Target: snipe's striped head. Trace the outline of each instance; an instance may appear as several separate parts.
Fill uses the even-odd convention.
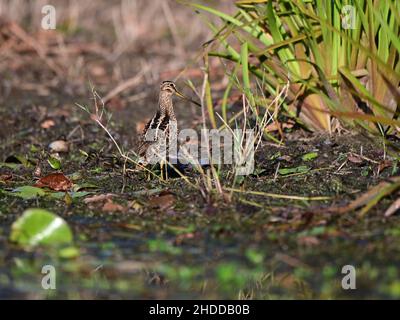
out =
[[[167,92],[171,94],[178,93],[178,91],[174,82],[170,81],[163,81],[160,86],[160,91],[162,91]]]
[[[175,94],[177,96],[183,99],[191,102],[199,106],[201,106],[199,103],[186,96],[177,90],[175,83],[172,81],[166,80],[168,81],[163,81],[160,86],[160,91],[166,93],[167,95],[171,95]]]

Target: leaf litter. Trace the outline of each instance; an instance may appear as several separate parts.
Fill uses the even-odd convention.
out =
[[[39,179],[35,184],[36,187],[44,188],[46,187],[56,191],[67,191],[71,189],[72,187],[72,183],[69,178],[67,178],[64,174],[60,173],[53,173]]]

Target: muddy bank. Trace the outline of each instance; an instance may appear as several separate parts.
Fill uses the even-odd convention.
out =
[[[123,177],[123,166],[115,149],[105,134],[73,105],[74,99],[66,98],[44,100],[34,96],[30,102],[21,96],[3,103],[0,110],[2,122],[0,151],[2,164],[0,171],[1,177],[11,177],[1,182],[0,209],[0,282],[2,298],[263,298],[399,298],[400,281],[398,273],[399,219],[397,214],[385,219],[383,213],[393,198],[388,198],[359,220],[353,212],[339,214],[328,211],[333,206],[344,206],[371,187],[397,173],[397,159],[387,157],[391,161],[383,165],[383,147],[360,134],[336,136],[314,135],[297,130],[287,134],[285,144],[280,146],[264,141],[256,156],[256,166],[254,174],[244,178],[239,189],[266,193],[259,195],[243,192],[233,193],[231,202],[222,201],[215,194],[208,203],[197,189],[192,188],[182,179],[171,179],[165,182],[149,178],[143,174],[129,174]],[[73,259],[61,259],[56,253],[42,249],[31,251],[21,250],[8,241],[10,225],[30,206],[48,209],[64,218],[73,231],[75,244],[81,254]],[[41,176],[56,172],[47,162],[49,143],[58,139],[66,139],[71,142],[69,152],[61,156],[61,171],[81,187],[80,191],[90,193],[67,204],[64,198],[56,199],[49,196],[25,199],[8,194],[17,187],[34,184],[38,178],[33,175],[37,162],[41,161]],[[109,127],[126,150],[134,146],[136,132],[128,120],[137,116],[130,108],[115,112]],[[41,266],[52,263],[57,269],[57,290],[51,292],[41,289]],[[341,267],[348,264],[356,266],[358,272],[356,292],[341,289]],[[267,194],[303,197],[328,197],[328,200],[281,199]],[[112,193],[109,198],[85,204],[85,198]],[[222,171],[221,180],[229,187],[229,172]],[[198,174],[192,172],[187,175],[195,185],[199,180]],[[182,123],[191,120],[193,110],[186,116],[180,111]],[[11,157],[22,156],[28,161],[24,165]],[[50,119],[55,123],[46,129],[42,124]],[[143,104],[154,105],[154,99]]]

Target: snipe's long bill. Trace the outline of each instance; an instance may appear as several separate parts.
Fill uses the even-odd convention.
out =
[[[158,106],[158,110],[152,118],[146,125],[139,139],[138,153],[143,164],[147,163],[146,156],[149,148],[153,148],[152,153],[157,153],[157,150],[160,150],[161,144],[166,144],[165,147],[168,153],[168,142],[171,139],[177,139],[177,130],[171,130],[172,127],[177,128],[177,122],[174,110],[172,97],[175,95],[196,105],[201,106],[201,104],[186,96],[177,90],[176,85],[171,81],[163,81],[160,86],[160,90]]]

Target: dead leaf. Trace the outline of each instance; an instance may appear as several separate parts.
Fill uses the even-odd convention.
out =
[[[102,211],[107,212],[121,212],[126,211],[126,208],[123,206],[119,204],[115,203],[110,199],[108,199],[106,203],[103,205],[102,210]]]
[[[41,124],[41,126],[40,124],[41,128],[46,129],[48,129],[54,126],[55,126],[55,124],[54,120],[50,119],[46,119],[48,120],[44,120]]]
[[[55,173],[48,175],[39,179],[34,186],[42,188],[43,187],[47,187],[53,190],[58,191],[67,191],[72,187],[72,183],[64,174],[60,173]]]
[[[85,204],[93,203],[107,200],[111,200],[111,199],[113,196],[113,194],[99,194],[101,195],[96,195],[89,197],[88,197],[83,200]]]
[[[380,162],[378,166],[378,173],[382,172],[384,169],[392,166],[392,161],[388,160],[384,160]]]
[[[359,156],[355,154],[349,154],[347,158],[349,159],[347,160],[353,163],[358,164],[359,164],[363,162],[363,159]]]
[[[176,199],[176,198],[173,194],[169,193],[167,194],[162,194],[157,197],[154,197],[150,199],[149,204],[152,207],[157,208],[161,210],[166,210],[171,208],[174,206]]]
[[[395,201],[394,201],[386,211],[384,215],[386,217],[388,217],[392,215],[397,212],[400,208],[400,198],[399,198]]]

